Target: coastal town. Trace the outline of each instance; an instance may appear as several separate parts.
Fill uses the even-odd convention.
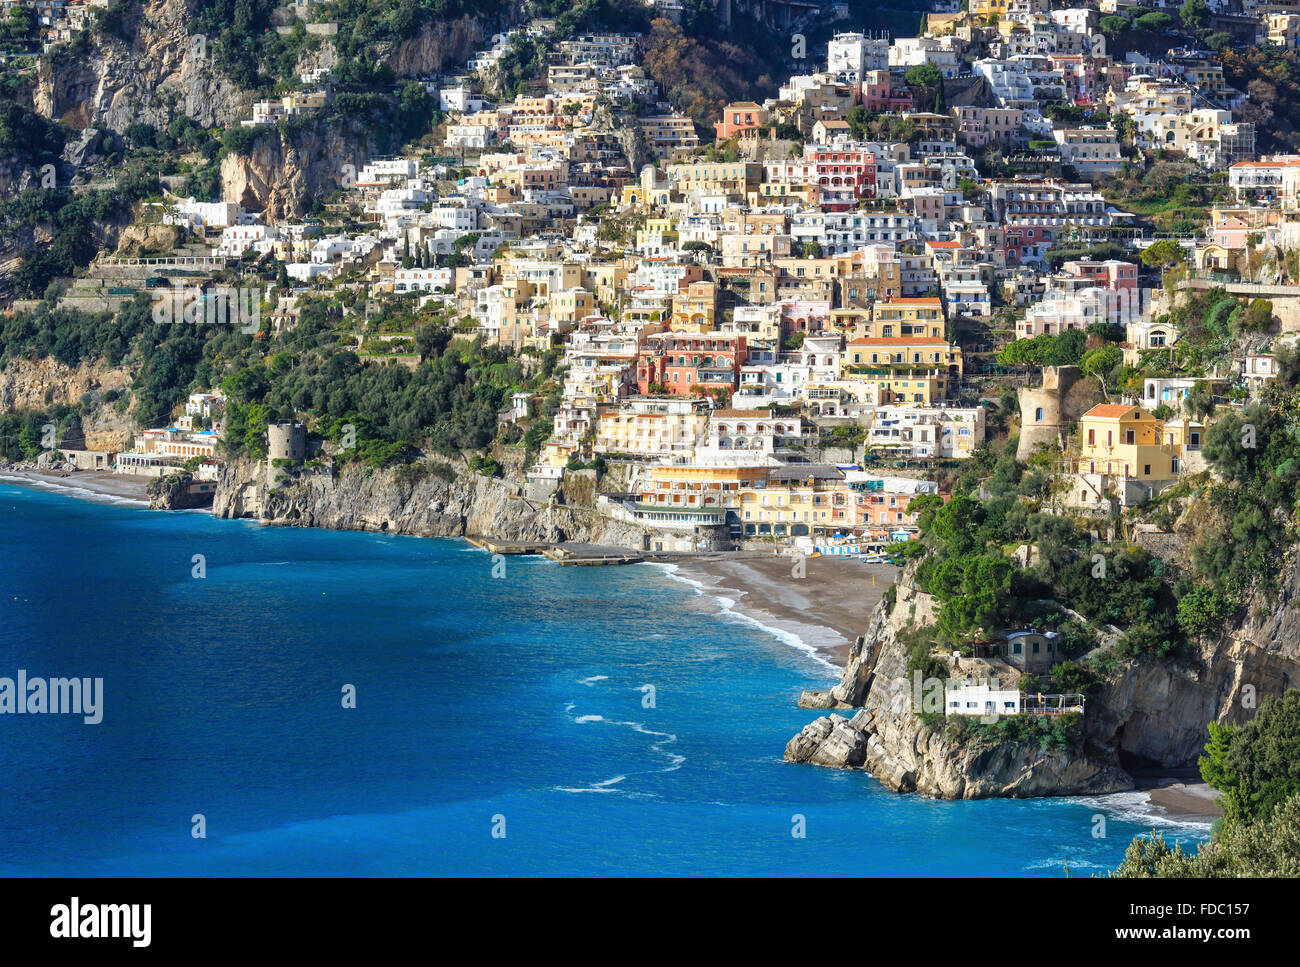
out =
[[[927,0],[879,9],[860,0],[290,0],[0,0],[0,484],[13,499],[12,532],[56,522],[33,576],[92,518],[104,527],[103,553],[141,601],[155,582],[159,627],[189,608],[219,664],[272,632],[324,670],[300,679],[356,710],[356,642],[376,599],[395,613],[373,656],[424,695],[453,682],[482,705],[485,655],[535,690],[519,720],[548,722],[547,755],[611,728],[629,741],[600,747],[613,775],[527,779],[549,797],[536,816],[571,815],[551,802],[591,791],[658,799],[705,729],[669,687],[715,691],[745,653],[772,666],[733,693],[751,706],[809,710],[736,741],[759,771],[789,763],[860,771],[886,790],[945,799],[1142,796],[1141,812],[1212,828],[1195,858],[1154,841],[1085,845],[1125,875],[1247,875],[1291,869],[1232,837],[1284,837],[1300,815],[1293,775],[1261,791],[1240,775],[1262,749],[1295,748],[1300,445],[1300,4],[1275,0]],[[15,570],[5,616],[17,641],[45,593]],[[213,612],[236,588],[262,628]],[[71,494],[117,505],[59,517],[54,502]],[[453,726],[423,713],[384,735]],[[470,769],[447,799],[483,801]],[[102,621],[138,637],[132,617],[107,611]],[[313,820],[313,807],[276,817],[276,827]],[[509,746],[539,745],[531,723]],[[526,679],[543,658],[548,686]]]
[[[917,535],[913,496],[946,491],[944,474],[983,444],[989,419],[1009,416],[994,394],[1018,381],[1007,354],[1081,334],[1073,366],[1047,368],[1042,387],[1020,385],[1020,458],[1052,450],[1067,506],[1096,513],[1142,501],[1205,466],[1198,458],[1207,407],[1188,408],[1188,397],[1240,406],[1277,372],[1269,337],[1255,350],[1184,371],[1171,364],[1181,332],[1170,316],[1169,285],[1265,295],[1250,311],[1280,320],[1279,345],[1291,338],[1300,288],[1278,254],[1296,250],[1300,156],[1257,154],[1255,127],[1232,113],[1243,102],[1210,49],[1108,55],[1117,17],[1136,30],[1153,16],[1134,3],[1058,9],[1034,1],[928,13],[916,38],[837,32],[826,53],[763,100],[726,104],[706,145],[689,118],[671,109],[639,63],[639,35],[591,34],[546,43],[545,81],[510,100],[490,101],[479,88],[520,34],[550,42],[555,23],[540,21],[496,36],[458,72],[425,83],[443,113],[440,156],[380,157],[348,172],[329,212],[351,211],[365,231],[331,231],[328,218],[278,219],[228,200],[168,197],[155,217],[186,232],[185,253],[133,260],[103,256],[60,298],[60,305],[120,305],[147,284],[156,300],[177,291],[177,321],[212,319],[213,285],[202,280],[239,260],[275,259],[286,278],[256,294],[275,330],[293,332],[298,304],[347,289],[368,300],[366,312],[394,302],[453,321],[457,333],[524,357],[559,352],[560,398],[515,392],[501,423],[550,428],[527,477],[556,485],[568,471],[617,461],[634,467],[623,492],[601,498],[604,512],[655,530],[654,551],[719,549],[757,538],[818,553],[877,553]],[[201,492],[216,478],[223,395],[213,386],[190,397],[173,425],[143,430],[126,452],[91,451],[66,438],[58,448],[72,467],[154,475],[190,470]],[[1202,219],[1162,231],[1106,193],[1109,183],[1186,158],[1184,183],[1206,185]],[[1198,14],[1231,37],[1295,47],[1300,18],[1265,5],[1240,15]],[[304,89],[253,106],[253,128],[319,110],[331,96],[329,70],[303,73]],[[359,354],[413,367],[412,336],[383,323],[357,332]],[[1100,375],[1106,399],[1082,409],[1071,385]],[[37,10],[57,26],[82,5]]]

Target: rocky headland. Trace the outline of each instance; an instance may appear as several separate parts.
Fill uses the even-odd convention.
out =
[[[914,584],[912,567],[900,576],[896,594],[879,602],[865,634],[855,642],[839,683],[829,689],[804,692],[799,703],[805,708],[852,710],[852,714],[831,714],[813,721],[788,742],[784,756],[789,762],[867,770],[890,790],[947,799],[1097,794],[1135,789],[1135,776],[1193,769],[1208,737],[1206,723],[1245,721],[1259,701],[1300,684],[1300,621],[1290,603],[1300,591],[1300,570],[1291,566],[1277,601],[1254,598],[1246,620],[1229,627],[1219,638],[1199,644],[1181,659],[1132,658],[1119,661],[1087,703],[1080,737],[1066,749],[1031,741],[1005,741],[992,744],[958,740],[943,720],[914,714],[918,684],[908,667],[908,632],[932,623],[936,604]],[[949,657],[948,677],[959,680],[996,678],[1008,686],[1018,674],[1002,662]]]

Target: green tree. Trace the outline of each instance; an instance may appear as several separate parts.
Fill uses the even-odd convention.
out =
[[[943,78],[941,71],[932,64],[926,63],[909,68],[905,74],[905,81],[910,87],[935,88],[942,86]]]
[[[1176,265],[1184,264],[1186,260],[1186,253],[1182,246],[1175,239],[1162,239],[1145,248],[1141,255],[1141,260],[1145,266],[1156,267],[1165,270]]]
[[[1122,360],[1122,351],[1114,345],[1109,344],[1085,352],[1080,361],[1080,367],[1083,372],[1096,376],[1105,385],[1108,379]]]
[[[1099,26],[1102,33],[1111,38],[1115,38],[1130,29],[1130,23],[1126,17],[1112,15],[1103,17],[1099,20]]]
[[[1225,794],[1220,801],[1227,821],[1250,822],[1268,817],[1281,802],[1300,793],[1300,691],[1292,690],[1263,702],[1252,720],[1242,725],[1210,725],[1211,740],[1199,764],[1203,780]]]
[[[1179,12],[1180,19],[1185,26],[1193,30],[1205,29],[1210,24],[1211,12],[1206,0],[1184,0]]]
[[[1168,32],[1174,23],[1174,18],[1168,14],[1161,12],[1151,12],[1138,17],[1134,22],[1134,26],[1140,31],[1153,34],[1160,34]]]

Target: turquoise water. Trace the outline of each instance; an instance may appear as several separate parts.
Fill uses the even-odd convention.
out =
[[[799,690],[834,677],[820,662],[761,630],[718,614],[717,604],[653,567],[563,568],[542,559],[511,558],[497,579],[489,556],[457,541],[290,529],[93,503],[0,483],[0,675],[103,677],[103,722],[92,727],[76,716],[0,715],[0,875],[567,875],[1063,875],[1064,866],[1081,875],[1115,866],[1131,837],[1147,828],[1125,819],[1141,794],[1086,800],[939,802],[887,793],[866,774],[788,765],[780,759],[786,741],[817,714],[794,707]],[[1106,838],[1093,837],[1096,814],[1107,815]],[[355,686],[356,708],[343,708],[343,686]],[[203,555],[207,576],[194,578],[194,555]],[[195,815],[204,817],[206,838],[192,836]],[[1183,835],[1199,839],[1201,828],[1175,827]]]

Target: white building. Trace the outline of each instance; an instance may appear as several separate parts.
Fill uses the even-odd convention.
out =
[[[985,716],[1018,715],[1021,711],[1021,694],[1018,689],[995,689],[986,682],[978,683],[962,682],[954,687],[945,689],[945,715]]]
[[[877,406],[868,432],[866,448],[908,459],[967,459],[985,439],[985,411],[983,407],[962,408],[949,406],[895,405]]]
[[[866,71],[887,70],[889,66],[889,40],[885,38],[869,38],[860,33],[844,33],[835,35],[828,45],[828,72],[839,75],[850,83],[860,82]]]

